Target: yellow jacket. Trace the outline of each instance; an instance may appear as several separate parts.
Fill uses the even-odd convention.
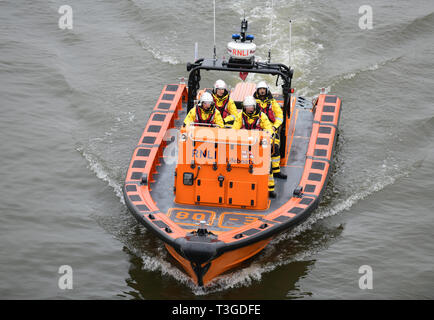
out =
[[[270,132],[268,133],[273,134],[273,132],[272,125],[265,113],[261,112],[250,117],[245,113],[244,112],[240,112],[237,116],[234,123],[232,127],[234,129],[241,129],[243,126],[243,114],[246,116],[248,124],[250,125],[252,124],[260,118],[259,126],[264,130]]]
[[[233,121],[235,120],[238,114],[238,111],[236,106],[233,100],[228,97],[229,93],[220,98],[215,94],[212,94],[216,107],[220,108],[223,106],[225,99],[230,99],[229,100],[226,107],[229,114],[224,117],[224,122]],[[223,118],[223,113],[222,116]]]
[[[272,96],[271,94],[263,100],[259,99],[256,92],[255,91],[254,97],[262,109],[264,109],[267,107],[268,103],[271,103],[271,107],[273,111],[275,116],[275,121],[271,124],[277,129],[280,127],[283,122],[283,112],[281,107],[277,102]]]
[[[214,112],[215,110],[214,120],[211,122],[215,124],[222,129],[224,126],[223,120],[221,115],[219,111],[214,107],[211,107],[209,111],[207,112],[201,108],[199,107],[193,107],[189,112],[186,117],[184,121],[184,125],[188,125],[193,122],[196,122],[196,109],[200,109],[199,113],[200,119],[205,120],[212,116],[212,112]]]

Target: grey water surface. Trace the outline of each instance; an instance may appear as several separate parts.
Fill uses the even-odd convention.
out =
[[[124,204],[121,189],[133,150],[164,85],[177,82],[188,75],[185,65],[193,60],[195,42],[199,43],[199,57],[213,57],[213,12],[212,1],[88,0],[0,0],[0,299],[434,299],[434,200],[434,28],[434,1],[326,1],[300,0],[268,2],[255,0],[217,1],[216,41],[218,57],[224,56],[232,33],[238,32],[243,12],[249,20],[249,32],[256,36],[258,60],[265,60],[271,44],[272,62],[291,63],[295,70],[293,85],[299,94],[312,99],[322,87],[343,99],[343,109],[333,171],[321,205],[306,222],[274,239],[264,251],[243,267],[220,277],[208,289],[197,288],[173,263],[163,244],[136,222]],[[359,8],[366,4],[372,7],[373,29],[361,29]],[[73,269],[73,289],[61,289],[59,268],[66,265]],[[69,5],[73,11],[72,29],[60,29],[61,5]],[[360,289],[359,280],[366,274],[358,272],[361,266],[369,266],[373,273],[372,289]],[[267,80],[274,88],[273,78],[249,75],[247,81]],[[224,75],[231,88],[240,80],[236,75]],[[218,74],[204,76],[203,86],[212,85]],[[289,48],[289,19],[293,19],[291,55]]]

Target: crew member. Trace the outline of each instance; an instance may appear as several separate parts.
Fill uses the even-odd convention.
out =
[[[253,96],[247,96],[243,102],[243,111],[238,114],[233,125],[232,129],[263,130],[268,131],[271,135],[273,132],[272,125],[267,116],[261,111],[259,106]],[[269,198],[276,198],[275,185],[274,178],[272,173],[270,173],[268,183]]]
[[[233,100],[229,98],[229,94],[226,83],[222,80],[217,80],[214,85],[213,92],[212,94],[216,108],[219,110],[225,123],[232,124],[238,114],[238,111],[235,104]]]
[[[281,125],[283,122],[283,113],[282,109],[272,95],[270,91],[268,86],[265,81],[262,81],[257,84],[256,89],[254,96],[263,113],[265,113],[272,124],[272,128],[275,134],[272,157],[272,172],[274,177],[282,179],[287,179],[287,176],[281,172],[280,167],[280,140],[279,133]]]
[[[204,92],[201,97],[198,105],[190,110],[184,121],[184,126],[189,125],[190,123],[215,125],[221,128],[225,127],[223,121],[221,114],[215,107],[212,95],[208,92]]]

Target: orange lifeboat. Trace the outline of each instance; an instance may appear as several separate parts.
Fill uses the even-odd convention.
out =
[[[137,220],[163,241],[168,251],[179,263],[196,284],[202,286],[260,252],[278,233],[285,231],[305,220],[318,205],[327,183],[336,142],[342,101],[335,95],[321,93],[314,103],[295,95],[291,85],[293,70],[282,64],[260,63],[250,58],[245,60],[231,59],[227,61],[216,59],[200,59],[186,66],[190,73],[188,84],[169,84],[164,87],[152,112],[132,156],[123,188],[126,204]],[[268,199],[267,183],[270,170],[271,141],[269,133],[265,131],[193,126],[182,127],[183,120],[195,101],[206,89],[200,90],[200,70],[268,74],[280,77],[283,81],[282,92],[273,95],[282,108],[284,116],[280,134],[281,167],[289,177],[285,180],[276,180],[277,198]],[[255,89],[255,83],[239,82],[231,93],[231,97],[239,108],[245,96],[252,95]]]

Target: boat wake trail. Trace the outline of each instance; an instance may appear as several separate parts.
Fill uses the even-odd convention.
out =
[[[162,276],[166,276],[169,275],[175,279],[179,282],[192,288],[194,287],[194,285],[189,277],[179,269],[168,262],[164,258],[158,257],[153,257],[143,253],[141,257],[143,264],[142,268],[144,271],[157,272],[161,273]]]
[[[430,12],[430,13],[412,20],[412,21],[406,23],[398,29],[394,35],[397,38],[396,41],[413,40],[418,38],[425,34],[432,35],[432,26],[434,22],[434,12]]]
[[[321,240],[317,241],[313,240],[299,240],[320,221],[339,214],[348,210],[360,201],[396,182],[399,179],[409,175],[412,172],[414,165],[407,168],[403,168],[385,161],[374,176],[369,177],[363,182],[360,190],[343,199],[337,199],[330,204],[326,205],[321,205],[310,218],[290,231],[279,235],[271,241],[269,246],[261,253],[251,265],[235,272],[218,277],[209,287],[201,288],[195,286],[191,284],[189,285],[195,295],[205,295],[230,289],[241,287],[247,287],[252,285],[256,282],[260,282],[264,274],[270,273],[280,267],[299,261],[304,261],[310,257],[321,251],[328,241],[324,237],[330,240],[334,237],[333,233],[320,235]],[[300,242],[307,242],[305,243],[300,246]],[[288,241],[292,243],[283,244]]]
[[[257,44],[256,59],[260,61],[266,61],[268,58],[268,52],[271,47],[271,61],[276,61],[289,62],[289,64],[295,71],[295,78],[297,78],[297,89],[302,96],[305,88],[309,86],[309,80],[312,74],[321,63],[321,55],[325,45],[323,37],[321,36],[323,31],[319,22],[320,17],[311,16],[304,2],[298,1],[288,3],[275,1],[273,9],[271,7],[271,0],[265,3],[261,2],[252,6],[252,1],[241,1],[236,3],[231,3],[231,8],[226,8],[235,12],[242,17],[245,12],[247,18],[253,26],[253,30],[260,39]],[[255,82],[262,80],[268,81],[272,91],[276,91],[280,88],[275,85],[275,78],[258,74],[249,74],[247,80]],[[289,46],[289,18],[296,10],[298,13],[297,18],[293,17],[293,33],[291,43],[292,48],[290,53]],[[270,22],[271,17],[274,22]],[[270,40],[270,30],[272,31]]]
[[[119,197],[121,203],[125,205],[125,201],[123,196],[122,187],[121,183],[117,181],[117,180],[110,176],[108,166],[104,165],[103,161],[96,156],[84,150],[84,146],[77,146],[76,149],[86,160],[88,163],[88,167],[91,171],[95,173],[98,178],[108,183],[109,186],[112,187],[117,197]]]
[[[398,180],[409,175],[413,170],[415,165],[408,167],[402,167],[396,164],[389,164],[387,160],[386,159],[376,173],[376,174],[368,177],[363,181],[358,180],[360,189],[353,193],[343,198],[339,197],[328,204],[320,204],[315,213],[304,222],[288,232],[280,235],[272,240],[271,244],[276,244],[280,242],[293,239],[312,228],[312,226],[323,219],[337,215],[344,211],[348,211],[352,207],[360,201],[365,199],[371,195],[382,190],[388,186],[393,184]],[[349,188],[348,186],[343,186],[344,189]],[[328,189],[327,188],[325,197],[327,197],[327,193]]]
[[[183,63],[176,58],[176,57],[165,54],[164,54],[158,49],[157,48],[150,45],[150,41],[146,39],[143,39],[138,41],[141,47],[147,51],[157,60],[162,61],[160,62],[167,63],[173,65],[178,65]]]
[[[147,254],[141,254],[143,262],[143,271],[158,272],[162,275],[171,277],[191,290],[194,295],[203,296],[236,288],[252,286],[260,282],[265,274],[272,272],[277,269],[295,262],[305,261],[322,250],[340,231],[332,230],[316,235],[307,235],[319,221],[339,214],[349,209],[360,201],[396,182],[400,178],[407,176],[412,172],[414,165],[407,168],[400,167],[385,161],[376,174],[367,178],[362,184],[360,190],[342,199],[337,199],[326,205],[321,205],[310,218],[290,231],[279,235],[259,254],[251,264],[233,272],[219,276],[208,286],[203,288],[195,285],[185,273],[167,261],[166,254],[161,252],[154,257]]]
[[[375,63],[350,72],[339,75],[334,78],[328,80],[329,86],[325,90],[329,91],[334,87],[335,87],[341,83],[355,78],[367,72],[370,72],[375,71],[392,63],[397,62],[402,58],[402,56],[398,56]]]

